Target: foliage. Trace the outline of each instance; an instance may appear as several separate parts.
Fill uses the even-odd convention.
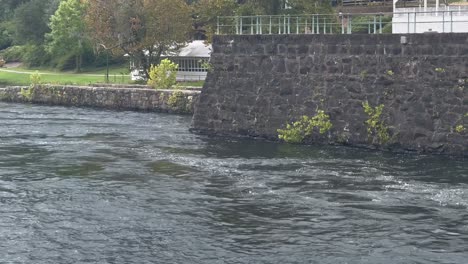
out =
[[[176,84],[176,77],[177,73],[178,65],[172,62],[168,59],[163,59],[160,64],[156,66],[152,65],[150,68],[148,84],[149,85],[156,89],[160,88],[161,89],[169,89]]]
[[[316,115],[312,117],[306,116],[302,116],[299,120],[292,123],[286,125],[286,129],[277,129],[279,139],[283,140],[289,143],[299,143],[303,142],[306,137],[312,135],[315,129],[319,129],[319,133],[323,134],[330,130],[332,126],[328,115],[322,110],[318,110]]]
[[[41,83],[41,76],[38,71],[35,71],[34,73],[30,75],[30,87],[35,87]]]
[[[211,41],[212,37],[215,33],[217,25],[217,20],[218,16],[232,16],[236,15],[236,9],[238,8],[238,4],[233,0],[201,0],[193,6],[196,14],[197,19],[196,23],[200,26],[205,28],[208,41]]]
[[[14,29],[15,26],[13,22],[11,21],[6,21],[4,22],[0,22],[0,50],[7,48],[13,43]]]
[[[32,100],[35,89],[34,87],[29,87],[27,88],[21,88],[20,90],[20,94],[25,101],[30,102]]]
[[[465,125],[460,125],[462,124],[458,125],[455,127],[455,131],[458,133],[462,133],[467,129],[463,126]]]
[[[51,54],[65,56],[75,56],[76,68],[77,73],[81,70],[82,60],[82,56],[85,50],[85,24],[83,20],[86,5],[79,0],[66,0],[61,2],[55,14],[50,17],[50,25],[51,32],[46,35],[47,42],[47,49]]]
[[[50,57],[45,50],[45,48],[43,45],[27,44],[28,45],[10,47],[5,53],[4,56],[7,61],[21,61],[27,66],[32,67],[44,65],[50,61]]]
[[[374,31],[374,17],[375,19],[377,33],[379,31],[380,27],[381,25],[382,27],[382,33],[392,33],[392,29],[391,25],[392,17],[390,16],[382,16],[381,19],[381,23],[380,25],[379,17],[369,16],[353,16],[352,19],[352,33],[373,33]]]
[[[3,58],[7,61],[17,61],[21,60],[22,52],[22,47],[20,46],[12,46],[8,48],[4,50],[3,50],[1,54]]]
[[[208,61],[201,61],[201,66],[209,72],[215,71],[214,70],[214,66]]]
[[[382,145],[387,143],[390,138],[388,131],[388,127],[387,127],[382,119],[382,115],[384,107],[383,103],[373,108],[367,101],[362,104],[365,112],[369,118],[365,122],[367,126],[367,131],[369,138],[373,138],[377,137],[378,143]]]
[[[331,2],[329,1],[311,0],[288,0],[288,4],[291,8],[284,11],[287,13],[292,13],[315,14],[329,14],[333,13],[333,9],[331,6]]]
[[[41,0],[32,0],[25,3],[18,7],[15,11],[15,16],[14,21],[16,34],[15,37],[16,43],[21,44],[26,44],[31,43],[38,44],[42,44],[44,40],[45,33],[49,32],[48,21],[48,15],[47,11],[48,5],[47,1]]]
[[[440,73],[445,73],[445,69],[443,68],[435,68],[435,72]]]
[[[89,34],[96,45],[115,52],[119,52],[127,54],[144,73],[146,78],[149,79],[149,72],[151,65],[159,64],[161,55],[170,53],[181,48],[185,42],[189,40],[189,33],[192,29],[191,9],[183,0],[96,0],[94,1],[89,1],[86,16],[87,25],[90,30]]]
[[[188,99],[182,91],[174,91],[169,97],[167,103],[170,107],[174,108],[183,112],[188,112],[189,110],[189,101]]]

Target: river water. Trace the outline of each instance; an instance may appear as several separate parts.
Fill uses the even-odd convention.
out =
[[[188,133],[191,117],[149,113],[101,111],[89,109],[23,105],[0,103],[0,263],[355,263],[468,263],[468,164],[466,160],[431,156],[401,155],[338,147],[296,146],[256,141],[209,138]]]

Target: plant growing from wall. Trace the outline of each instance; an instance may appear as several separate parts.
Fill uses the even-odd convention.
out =
[[[41,84],[41,76],[38,71],[35,71],[34,73],[30,75],[30,87],[35,87]]]
[[[468,113],[466,113],[459,119],[461,120],[457,121],[458,125],[456,125],[454,129],[455,131],[456,132],[460,134],[464,133],[467,129],[464,124],[465,124],[465,118],[468,118]]]
[[[460,124],[461,125],[457,125],[455,128],[455,131],[458,133],[462,133],[467,130],[466,129],[464,126],[465,125]]]
[[[32,100],[33,95],[34,91],[34,87],[29,87],[27,88],[21,88],[20,93],[20,94],[24,100],[28,101],[28,102]]]
[[[38,71],[36,71],[36,72],[30,75],[30,84],[28,88],[21,88],[20,93],[21,96],[27,101],[31,101],[36,87],[41,84],[41,77]]]
[[[182,112],[188,112],[190,107],[189,104],[190,104],[189,100],[186,96],[182,91],[174,91],[169,97],[167,103],[169,106]]]
[[[318,110],[316,115],[312,117],[306,116],[302,116],[299,120],[292,123],[286,125],[286,129],[277,129],[279,139],[289,143],[302,143],[306,137],[312,135],[314,129],[318,129],[320,134],[324,134],[330,130],[332,126],[329,115],[325,114],[324,110]]]
[[[159,65],[155,66],[156,65],[151,65],[150,69],[149,74],[150,79],[148,81],[148,85],[150,85],[156,89],[171,89],[176,83],[176,77],[177,73],[178,65],[172,62],[168,59],[163,59]]]
[[[373,138],[377,137],[378,143],[382,145],[386,144],[389,141],[390,137],[388,132],[388,128],[385,123],[382,119],[382,115],[384,106],[383,103],[373,108],[367,101],[362,104],[365,112],[369,118],[364,122],[367,126],[367,132],[369,138]]]

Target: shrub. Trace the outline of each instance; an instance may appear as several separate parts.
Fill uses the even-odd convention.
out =
[[[369,118],[365,122],[367,126],[368,137],[371,138],[377,137],[379,144],[385,144],[389,141],[390,137],[388,132],[388,128],[382,119],[382,116],[384,105],[382,104],[373,108],[367,101],[362,104],[365,112]]]
[[[299,143],[303,142],[306,137],[311,135],[315,128],[319,129],[319,133],[323,134],[330,130],[332,126],[332,124],[329,119],[329,115],[325,114],[324,110],[318,110],[316,115],[312,117],[307,116],[303,116],[297,121],[286,125],[286,129],[277,129],[279,139],[283,140],[289,143]]]
[[[167,103],[169,106],[181,112],[189,112],[190,110],[190,101],[189,99],[183,92],[179,91],[174,91],[169,97]],[[161,95],[163,96],[162,92]]]
[[[40,84],[41,82],[41,76],[38,71],[34,71],[36,72],[30,75],[30,87],[34,87]]]
[[[152,65],[150,66],[148,85],[150,85],[156,89],[168,89],[172,88],[172,86],[176,84],[176,77],[177,73],[178,65],[172,62],[168,59],[163,59],[160,64],[156,66]]]
[[[22,52],[23,54],[22,46],[13,46],[1,52],[3,57],[5,61],[21,61],[22,59]]]
[[[455,131],[458,133],[462,133],[467,129],[462,125],[458,125],[455,127]]]

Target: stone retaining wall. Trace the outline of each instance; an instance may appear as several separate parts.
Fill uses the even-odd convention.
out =
[[[139,88],[105,87],[60,86],[53,86],[45,85],[32,88],[24,87],[14,87],[0,88],[0,101],[12,102],[72,106],[103,108],[121,110],[133,110],[146,111],[165,112],[183,114],[192,114],[194,104],[198,99],[199,91],[175,90],[159,90]]]
[[[306,139],[306,143],[326,143],[389,149],[400,151],[435,153],[468,156],[468,34],[452,34],[378,35],[298,35],[220,36],[214,37],[212,60],[214,71],[209,74],[197,105],[193,121],[193,131],[206,134],[257,137],[278,140],[278,129],[285,128],[286,124],[298,120],[302,115],[315,116],[320,109],[328,114],[333,125],[330,131],[322,135],[316,132]],[[380,120],[389,131],[389,140],[383,143],[373,134],[368,133],[367,116],[362,105],[367,101],[371,107],[384,106]]]

